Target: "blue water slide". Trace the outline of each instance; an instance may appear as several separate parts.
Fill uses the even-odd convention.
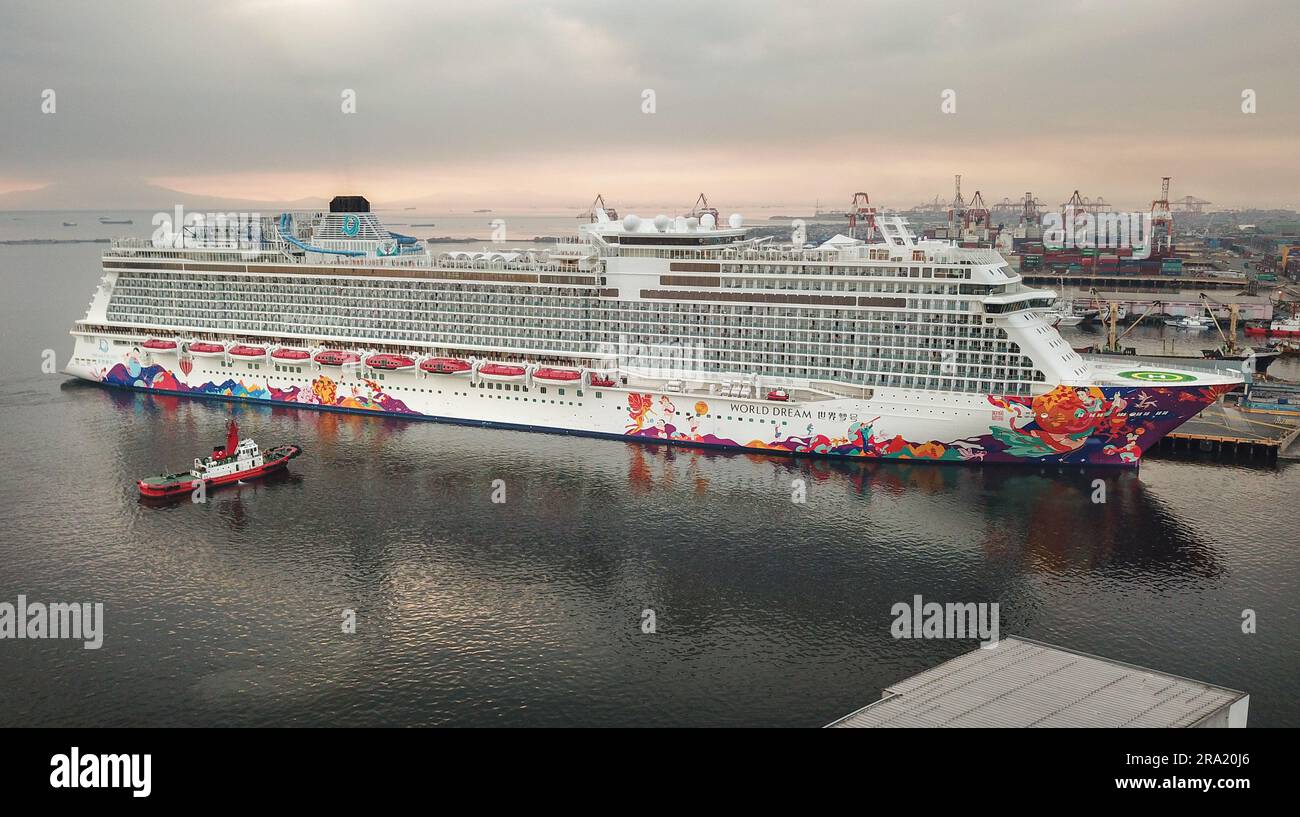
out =
[[[287,213],[282,213],[279,224],[280,238],[300,249],[305,251],[353,257],[358,257],[366,255],[361,251],[328,249],[305,244],[291,234],[291,215]]]
[[[396,233],[390,230],[389,235],[398,242],[399,245],[414,245],[418,243],[418,239],[416,238]]]

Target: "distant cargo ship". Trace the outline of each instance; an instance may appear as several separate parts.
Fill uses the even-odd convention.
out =
[[[1134,464],[1159,439],[1242,381],[1232,374],[1082,358],[1061,338],[1048,316],[1057,294],[1027,286],[996,251],[913,237],[902,218],[881,218],[874,244],[839,235],[816,248],[781,246],[748,235],[739,214],[720,225],[715,215],[616,219],[598,206],[576,236],[546,250],[437,251],[385,228],[361,197],[337,197],[327,213],[287,213],[263,220],[257,245],[232,247],[229,238],[200,231],[182,247],[136,239],[118,239],[103,256],[104,275],[86,315],[70,330],[76,343],[67,373],[109,386],[315,409],[352,411],[501,428],[774,453],[939,462]]]
[[[1300,337],[1300,318],[1292,317],[1275,320],[1266,325],[1246,325],[1245,334],[1254,336],[1291,337]]]

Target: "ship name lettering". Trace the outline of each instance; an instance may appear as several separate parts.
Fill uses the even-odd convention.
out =
[[[789,407],[781,406],[746,404],[733,404],[730,407],[733,412],[744,414],[750,414],[766,416],[810,419],[812,415],[811,411]]]

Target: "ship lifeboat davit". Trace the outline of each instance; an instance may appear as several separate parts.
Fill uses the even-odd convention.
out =
[[[253,345],[238,344],[233,346],[228,350],[228,354],[233,358],[244,360],[256,360],[264,358],[267,354],[267,348]]]
[[[420,363],[419,368],[426,372],[437,374],[468,374],[471,370],[471,366],[467,361],[453,358],[429,358]]]
[[[388,371],[396,371],[407,370],[415,368],[415,363],[412,358],[400,355],[380,353],[371,355],[365,359],[365,365],[370,368]]]
[[[300,364],[309,360],[311,356],[309,352],[305,350],[288,347],[279,347],[271,353],[272,359],[277,362],[292,364]]]
[[[520,366],[492,363],[488,363],[481,366],[478,370],[479,375],[485,379],[497,381],[520,381],[524,379],[526,371],[524,367]]]
[[[177,347],[177,343],[173,340],[157,339],[152,338],[143,342],[142,347],[149,350],[162,351],[168,351],[173,350]]]
[[[539,383],[553,385],[567,385],[579,383],[581,377],[581,372],[573,370],[549,368],[538,368],[533,372],[532,379]]]
[[[315,362],[323,366],[339,366],[352,365],[360,363],[361,358],[359,354],[352,352],[337,350],[325,350],[316,354],[314,358]]]
[[[784,402],[789,401],[790,395],[783,389],[778,388],[768,392],[766,399],[772,401]]]
[[[199,357],[219,357],[225,355],[225,347],[221,344],[209,342],[195,342],[188,345],[188,350],[191,355]]]

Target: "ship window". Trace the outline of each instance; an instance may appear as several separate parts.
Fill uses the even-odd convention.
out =
[[[558,393],[560,396],[564,396],[566,392],[565,393],[565,389],[561,388],[559,390],[558,388]]]

